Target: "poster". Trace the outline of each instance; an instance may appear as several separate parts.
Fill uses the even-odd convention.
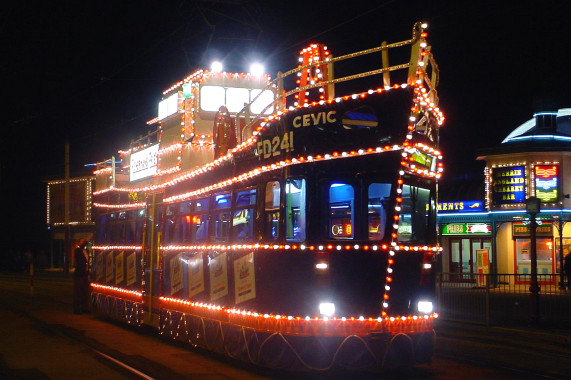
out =
[[[134,251],[132,254],[128,255],[126,260],[127,268],[127,278],[126,285],[129,286],[136,282],[136,254]]]
[[[124,252],[121,252],[116,256],[115,261],[115,284],[119,284],[124,281]]]
[[[480,249],[476,250],[477,260],[476,259],[477,269],[477,286],[486,286],[486,278],[489,273],[489,252],[488,248],[483,248],[485,249]]]
[[[188,274],[189,272],[189,297],[191,297],[203,291],[204,291],[204,283],[203,260],[203,252],[199,252],[188,261],[189,269]]]
[[[223,253],[211,259],[209,264],[210,282],[210,297],[212,301],[220,298],[228,294],[228,287],[227,264],[227,253]]]
[[[183,254],[181,253],[170,259],[170,276],[171,290],[170,295],[174,294],[179,291],[183,288],[183,280],[182,263],[181,259]]]
[[[252,252],[234,261],[234,279],[236,304],[252,299],[256,297],[255,280],[254,252]]]
[[[113,263],[113,259],[114,253],[115,252],[111,251],[107,254],[106,258],[105,273],[105,281],[106,283],[110,283],[113,279],[114,272]]]

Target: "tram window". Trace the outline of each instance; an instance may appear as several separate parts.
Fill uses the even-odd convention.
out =
[[[248,189],[250,190],[241,191],[236,194],[236,199],[235,206],[238,207],[254,205],[256,204],[256,189]]]
[[[190,213],[192,202],[182,202],[179,207],[179,213],[183,214],[187,214]]]
[[[107,215],[101,215],[100,220],[97,238],[97,242],[100,243],[107,243],[106,231],[107,225],[106,226],[107,220]]]
[[[134,211],[128,211],[126,214],[126,223],[125,242],[128,243],[134,243],[135,241],[135,223],[136,211],[132,210]]]
[[[196,242],[203,242],[207,241],[208,237],[208,208],[208,199],[202,199],[196,201],[194,205],[194,211],[191,217],[192,239]]]
[[[232,241],[245,241],[253,238],[255,212],[256,198],[256,188],[246,190],[237,192],[235,200],[234,207],[240,209],[234,210],[232,221]]]
[[[175,237],[176,218],[175,216],[171,214],[171,215],[168,214],[169,210],[167,207],[167,214],[165,217],[165,219],[163,227],[163,238],[166,244],[174,241]]]
[[[191,219],[190,215],[179,215],[176,222],[174,242],[181,242],[186,243],[190,241],[190,229]]]
[[[213,209],[225,208],[230,207],[231,194],[229,193],[224,193],[226,194],[221,194],[215,195],[214,200]]]
[[[232,241],[245,241],[253,238],[254,212],[254,208],[244,209],[234,211],[232,222]]]
[[[264,208],[265,214],[264,220],[265,222],[265,234],[267,239],[276,239],[279,237],[280,197],[281,188],[279,181],[273,181],[266,184]]]
[[[371,183],[368,188],[368,236],[369,240],[379,240],[383,239],[386,229],[387,208],[390,196],[391,185],[384,183]]]
[[[212,219],[213,225],[212,236],[211,236],[214,241],[220,242],[224,242],[228,241],[229,234],[230,228],[230,211],[220,211],[212,214]]]
[[[430,217],[432,213],[430,209],[433,203],[430,198],[430,190],[413,186],[403,185],[401,211],[399,222],[398,237],[398,241],[414,241],[419,242],[426,241],[429,237],[429,233]]]
[[[348,111],[343,114],[342,123],[344,129],[367,129],[374,128],[378,126],[378,120],[376,115],[374,111],[369,107],[361,107],[354,110]]]
[[[306,234],[306,183],[305,179],[290,179],[292,178],[286,180],[286,240],[300,242],[305,240]]]
[[[336,239],[352,239],[354,236],[354,215],[355,199],[353,186],[343,183],[332,183],[329,187],[329,237]]]

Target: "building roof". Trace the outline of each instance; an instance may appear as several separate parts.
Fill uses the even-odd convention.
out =
[[[502,141],[501,145],[480,150],[478,155],[481,156],[521,152],[536,152],[571,151],[571,108],[567,108],[556,111],[537,112],[533,118],[527,121],[516,128]]]

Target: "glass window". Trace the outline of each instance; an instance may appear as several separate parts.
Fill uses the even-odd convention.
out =
[[[205,111],[218,111],[219,107],[225,104],[225,91],[224,87],[216,86],[201,86],[200,91],[200,108]]]
[[[306,236],[306,179],[293,179],[291,178],[286,180],[286,240],[300,242],[305,240]]]
[[[353,186],[343,183],[332,183],[329,187],[329,224],[329,237],[335,239],[350,239],[354,237],[354,215],[355,199]]]
[[[398,241],[424,242],[428,240],[431,236],[430,226],[434,224],[434,221],[431,222],[431,217],[434,206],[430,196],[430,190],[423,188],[407,185],[403,185],[401,196],[402,198],[400,217],[399,221],[398,236]]]
[[[273,91],[269,90],[264,90],[262,94],[257,97],[262,90],[258,89],[253,89],[251,92],[251,99],[254,100],[250,107],[250,111],[254,114],[258,114],[262,112],[264,108],[270,104],[274,101],[275,95]],[[273,114],[273,106],[266,110],[265,114]]]
[[[232,240],[242,242],[253,238],[254,212],[254,208],[244,209],[234,211],[232,222]]]
[[[244,107],[244,105],[250,102],[249,95],[250,97],[250,91],[245,88],[227,88],[226,93],[226,101],[225,105],[227,106],[229,112],[237,112],[241,111]]]
[[[371,183],[368,188],[368,236],[369,240],[382,240],[385,234],[387,222],[387,207],[389,206],[391,185],[384,183]]]
[[[252,206],[250,205],[255,206],[256,202],[256,189],[253,188],[248,190],[237,192],[236,197],[235,207]]]
[[[192,240],[199,243],[202,242],[206,242],[208,239],[208,230],[209,222],[208,215],[208,199],[202,199],[196,201],[194,205],[194,211],[191,216]]]
[[[264,219],[265,227],[265,237],[269,239],[277,239],[279,235],[280,201],[280,195],[281,189],[279,181],[273,181],[266,184],[264,207],[265,215]]]
[[[244,242],[253,238],[254,234],[255,204],[256,206],[256,188],[246,190],[237,192],[234,207],[238,209],[234,211],[232,219],[232,241]]]
[[[213,224],[212,237],[213,241],[220,242],[224,242],[228,241],[229,234],[230,230],[230,210],[226,211],[223,211],[212,214],[212,220]]]
[[[213,209],[217,209],[230,207],[231,194],[229,193],[224,193],[226,194],[221,194],[215,195],[214,200]]]

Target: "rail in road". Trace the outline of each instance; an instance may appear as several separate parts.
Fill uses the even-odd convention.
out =
[[[293,374],[259,369],[236,361],[188,348],[153,335],[89,315],[72,315],[72,279],[52,274],[37,276],[34,282],[34,296],[30,296],[29,279],[23,274],[0,274],[0,335],[12,328],[21,331],[26,328],[39,345],[44,343],[50,350],[42,350],[44,356],[63,356],[62,363],[53,360],[52,368],[41,363],[35,364],[30,360],[14,359],[30,354],[30,350],[37,350],[36,357],[41,355],[38,349],[28,347],[15,336],[12,347],[0,346],[0,374],[18,374],[17,378],[49,378],[56,379],[77,378],[77,371],[82,370],[84,379],[95,378],[171,379],[186,378],[230,378],[234,379],[291,378]],[[565,336],[547,335],[541,331],[525,331],[436,321],[437,345],[432,365],[417,367],[394,373],[385,373],[383,378],[432,379],[445,379],[482,377],[488,379],[571,379],[571,348]],[[356,375],[337,370],[318,374],[294,374],[298,378],[350,378]],[[377,378],[379,374],[359,373],[360,378]],[[72,367],[84,362],[83,368],[70,368],[66,373],[65,366]]]

